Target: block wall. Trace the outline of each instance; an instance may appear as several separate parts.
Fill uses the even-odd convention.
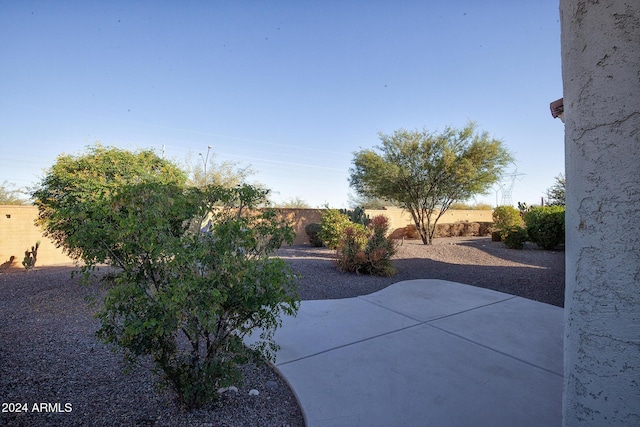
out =
[[[34,206],[0,205],[0,263],[5,268],[23,268],[21,263],[24,258],[25,252],[39,240],[40,244],[37,257],[36,267],[74,263],[71,259],[63,253],[62,249],[56,247],[52,241],[42,235],[41,229],[34,224],[38,214],[38,209]],[[13,263],[9,262],[13,255]]]
[[[492,216],[493,210],[449,210],[438,220],[438,224],[451,224],[461,222],[493,222]],[[366,214],[372,218],[380,214],[386,216],[390,221],[390,229],[392,233],[397,230],[402,229],[409,225],[413,225],[414,223],[410,213],[402,209],[393,207],[388,207],[381,210],[366,210]]]
[[[41,229],[34,224],[39,210],[34,206],[25,206],[4,205],[0,207],[0,264],[8,262],[13,255],[14,257],[13,268],[22,268],[21,263],[24,257],[24,252],[39,240],[41,244],[38,253],[38,258],[36,266],[43,266],[69,264],[73,262],[60,248],[56,248],[53,242],[42,235]],[[280,209],[283,215],[293,227],[296,233],[294,245],[309,244],[305,230],[305,226],[310,223],[320,223],[323,209]],[[438,222],[442,224],[449,224],[459,222],[492,222],[492,211],[472,210],[447,211]],[[395,208],[388,208],[383,210],[367,210],[366,213],[371,217],[382,214],[388,217],[391,223],[391,231],[401,229],[413,223],[411,215],[401,209]]]

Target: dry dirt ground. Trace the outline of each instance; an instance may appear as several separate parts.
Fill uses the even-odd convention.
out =
[[[243,367],[245,384],[223,395],[219,403],[195,412],[183,412],[170,392],[155,393],[156,381],[147,365],[142,364],[126,374],[120,357],[98,341],[94,334],[98,326],[85,299],[97,290],[70,278],[71,268],[67,267],[44,267],[28,273],[18,270],[0,274],[0,393],[1,403],[0,424],[11,426],[111,426],[115,425],[152,426],[302,426],[304,421],[294,396],[284,380],[267,365]],[[312,248],[306,245],[283,248],[279,253],[300,276],[299,288],[301,299],[345,298],[371,293],[398,281],[419,278],[439,278],[497,290],[556,305],[562,306],[564,294],[564,253],[560,251],[544,251],[529,247],[522,251],[510,250],[488,238],[443,238],[426,247],[417,241],[404,241],[394,261],[399,273],[391,279],[338,273],[332,262],[333,252],[325,248]],[[251,388],[260,391],[258,396],[249,396]]]

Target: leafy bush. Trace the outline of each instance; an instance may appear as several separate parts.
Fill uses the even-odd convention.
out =
[[[318,223],[310,223],[305,226],[305,231],[309,239],[310,244],[315,247],[321,247],[325,244],[319,236],[320,231],[322,230],[322,226]]]
[[[497,206],[494,210],[492,215],[495,227],[500,230],[506,230],[514,227],[518,227],[522,226],[522,219],[518,210],[512,206]]]
[[[171,165],[148,154],[143,155],[149,162],[110,164],[106,159],[130,159],[129,155],[117,151],[84,158],[61,157],[36,193],[41,223],[50,237],[85,264],[84,271],[88,276],[97,265],[105,263],[114,268],[113,273],[103,277],[110,285],[98,313],[100,324],[98,335],[104,342],[118,346],[130,362],[147,355],[155,364],[154,370],[188,408],[197,408],[217,397],[217,391],[242,379],[237,365],[259,357],[272,359],[276,348],[272,334],[281,323],[280,314],[294,315],[299,307],[294,274],[282,259],[271,257],[284,241],[292,243],[294,230],[273,210],[252,209],[266,201],[268,192],[246,185],[231,189],[213,186],[202,189],[183,187],[179,174],[175,180]],[[101,185],[99,177],[107,176],[111,166],[124,169],[125,173]],[[259,340],[249,348],[244,345],[242,338],[257,329],[261,331]],[[211,227],[206,233],[202,231],[203,222],[211,217]],[[136,175],[133,166],[142,172]]]
[[[528,239],[528,235],[526,229],[520,226],[516,226],[505,230],[502,230],[500,234],[501,239],[504,243],[509,249],[523,249],[525,243]]]
[[[389,222],[385,216],[379,215],[372,219],[367,230],[361,229],[355,224],[346,228],[337,251],[336,265],[341,272],[354,272],[358,274],[369,274],[383,276],[392,276],[397,272],[392,264],[391,258],[396,252],[396,245],[394,241],[387,237]]]
[[[207,193],[195,191],[188,197],[166,191],[166,187],[155,185],[151,187],[133,188],[114,200],[118,207],[113,213],[113,224],[107,224],[109,231],[107,242],[122,242],[116,245],[110,243],[110,252],[119,253],[117,264],[122,268],[111,278],[112,286],[98,315],[101,325],[97,335],[104,341],[119,346],[129,361],[148,354],[155,363],[155,371],[176,393],[187,408],[197,408],[217,397],[217,389],[239,382],[241,378],[237,365],[259,357],[272,358],[277,347],[271,338],[275,329],[280,323],[280,313],[295,314],[298,307],[293,273],[282,259],[269,257],[284,241],[293,241],[293,229],[280,222],[275,211],[248,211],[261,197],[261,191],[248,187]],[[215,201],[223,203],[225,207],[214,213],[211,232],[190,233],[187,228],[189,204],[202,207]],[[262,329],[261,340],[249,349],[243,345],[243,337],[257,328]]]
[[[328,248],[335,249],[339,246],[340,242],[346,228],[353,225],[348,216],[335,209],[327,209],[322,213],[321,222],[321,231],[317,234]]]
[[[360,271],[366,263],[366,257],[363,249],[367,241],[367,231],[364,227],[353,224],[345,228],[337,252],[336,264],[341,272],[353,272],[360,273],[365,271]]]
[[[539,246],[545,249],[551,249],[565,242],[565,208],[562,206],[545,206],[543,207],[532,207],[524,216],[528,234],[530,239]]]

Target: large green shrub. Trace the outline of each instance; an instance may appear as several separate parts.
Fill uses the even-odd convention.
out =
[[[522,219],[518,210],[512,206],[497,206],[493,211],[492,215],[495,227],[500,230],[506,230],[514,227],[518,227],[522,226]]]
[[[357,226],[357,224],[352,223],[347,215],[342,213],[336,209],[327,209],[322,213],[321,222],[321,231],[317,234],[327,247],[335,250],[339,245],[345,229],[349,226]],[[361,224],[360,228],[365,228]]]
[[[524,214],[524,218],[527,230],[530,240],[545,249],[552,249],[565,242],[565,208],[562,206],[545,206],[543,207],[534,207]]]
[[[156,372],[188,408],[197,408],[218,396],[217,390],[237,382],[241,379],[237,365],[257,357],[272,358],[277,347],[272,338],[282,313],[294,315],[299,307],[293,272],[283,260],[271,256],[284,241],[293,242],[294,231],[275,211],[252,209],[266,201],[267,192],[247,185],[231,189],[209,186],[203,189],[186,188],[178,182],[163,182],[152,172],[101,186],[103,163],[92,173],[95,162],[87,165],[84,159],[61,158],[44,181],[41,189],[37,192],[41,223],[50,237],[85,264],[84,271],[88,274],[100,263],[115,267],[105,278],[109,286],[98,313],[100,323],[99,338],[120,348],[129,361],[147,356],[154,362]],[[247,348],[243,343],[243,337],[260,329],[260,339]],[[81,180],[59,179],[71,176],[83,164]],[[211,227],[202,232],[203,223],[211,217]],[[162,162],[152,161],[152,165],[165,166]]]
[[[354,272],[358,274],[369,274],[383,276],[393,276],[396,272],[391,260],[396,251],[396,245],[394,241],[387,237],[389,222],[385,216],[380,215],[373,218],[369,224],[367,232],[363,232],[355,224],[346,228],[337,251],[336,263],[340,272]]]

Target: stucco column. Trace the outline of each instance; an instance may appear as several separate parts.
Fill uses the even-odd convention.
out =
[[[563,421],[564,426],[640,426],[640,0],[560,0],[564,102],[567,196],[566,227],[565,374]]]

